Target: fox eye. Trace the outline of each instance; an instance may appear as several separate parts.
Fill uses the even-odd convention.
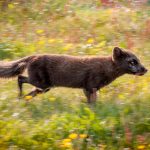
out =
[[[137,65],[139,63],[135,60],[133,60],[128,62],[130,63],[128,64],[133,65]]]

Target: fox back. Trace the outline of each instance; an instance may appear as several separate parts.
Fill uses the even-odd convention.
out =
[[[60,86],[76,88],[84,88],[90,91],[93,87],[98,89],[108,84],[114,80],[118,77],[126,73],[131,74],[138,75],[142,75],[147,71],[140,62],[138,58],[133,54],[130,52],[121,50],[120,48],[116,47],[113,51],[113,56],[107,57],[80,57],[60,55],[46,55],[38,56],[30,63],[28,68],[29,76],[30,77],[32,81],[40,82],[41,84],[45,84],[46,87]]]

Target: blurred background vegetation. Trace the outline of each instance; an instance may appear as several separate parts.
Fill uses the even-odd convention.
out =
[[[63,149],[80,150],[150,150],[150,99],[149,88],[150,76],[148,72],[145,76],[138,77],[127,75],[118,79],[110,85],[101,90],[99,94],[99,98],[96,104],[91,106],[85,103],[85,98],[81,90],[62,88],[57,88],[53,89],[48,93],[39,96],[35,98],[18,101],[17,96],[17,88],[16,79],[1,80],[0,91],[0,150],[59,150]],[[4,61],[13,60],[29,55],[42,53],[52,53],[76,55],[110,55],[114,46],[119,46],[123,48],[129,49],[138,55],[146,67],[150,69],[150,1],[148,0],[35,0],[0,0],[0,60]],[[28,93],[32,87],[26,84],[24,93]]]

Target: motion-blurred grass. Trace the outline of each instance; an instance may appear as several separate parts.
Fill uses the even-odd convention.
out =
[[[29,150],[55,150],[59,149],[82,150],[129,150],[133,149],[150,150],[150,101],[149,88],[150,76],[148,72],[145,76],[138,77],[127,75],[118,79],[110,85],[102,89],[99,93],[99,98],[96,104],[88,105],[81,90],[62,88],[56,88],[45,94],[41,95],[29,100],[18,100],[17,97],[18,92],[17,89],[16,79],[1,80],[0,91],[0,150],[10,149],[11,150],[18,150],[22,149]],[[120,46],[124,48],[130,49],[140,57],[142,62],[149,70],[150,46],[150,11],[149,3],[136,5],[123,1],[119,1],[116,6],[105,6],[97,0],[92,1],[88,0],[84,1],[53,0],[21,1],[5,1],[1,0],[0,25],[0,59],[5,61],[12,60],[29,55],[42,53],[54,53],[76,55],[110,55],[114,46]],[[25,94],[31,90],[32,86],[25,84]]]

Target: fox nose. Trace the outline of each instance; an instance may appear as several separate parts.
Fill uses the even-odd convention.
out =
[[[145,68],[145,73],[148,72],[148,69]]]
[[[142,67],[141,69],[141,73],[142,72],[146,73],[148,70],[146,68]]]

